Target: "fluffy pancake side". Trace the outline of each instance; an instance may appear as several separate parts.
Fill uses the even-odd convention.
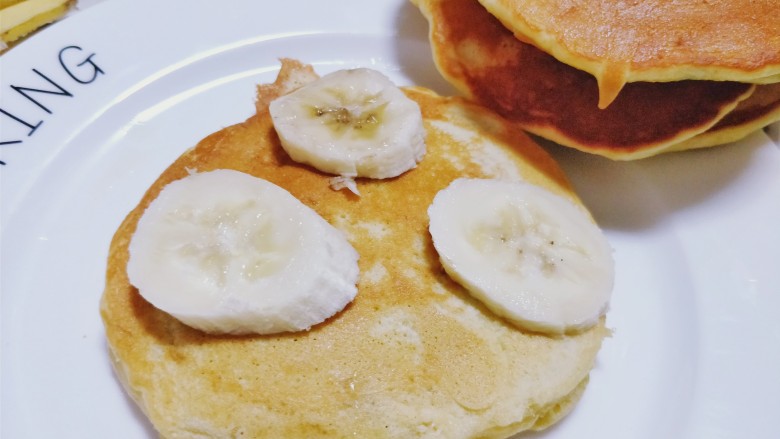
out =
[[[106,287],[100,306],[117,375],[163,437],[497,437],[506,437],[522,430],[544,428],[566,414],[581,395],[603,338],[609,333],[603,322],[582,333],[553,337],[523,331],[491,313],[444,274],[428,233],[426,210],[436,192],[460,176],[523,179],[575,200],[567,180],[551,158],[517,129],[491,113],[457,98],[444,98],[421,88],[405,88],[405,93],[420,104],[426,125],[428,154],[418,167],[391,180],[358,180],[361,196],[330,189],[328,176],[292,161],[282,150],[264,105],[272,94],[289,88],[284,79],[294,80],[301,66],[287,61],[276,87],[261,87],[256,116],[211,135],[183,155],[162,174],[118,229],[110,247]],[[145,302],[126,279],[127,247],[141,213],[167,183],[192,173],[220,168],[236,169],[279,184],[344,232],[360,254],[361,275],[356,300],[340,313],[309,331],[268,336],[213,336],[191,329]]]
[[[475,0],[414,0],[430,23],[430,38],[437,67],[444,77],[463,93],[479,103],[499,113],[528,131],[567,146],[619,160],[643,158],[657,153],[709,129],[751,94],[754,86],[735,82],[687,81],[668,83],[632,83],[627,85],[615,101],[606,109],[598,109],[598,86],[591,75],[564,64],[533,46],[519,40]]]
[[[625,83],[638,81],[721,80],[745,82],[765,81],[780,74],[780,22],[777,18],[778,6],[776,0],[714,1],[689,0],[672,2],[661,0],[625,2],[620,0],[580,1],[478,0],[516,34],[567,64],[590,73],[596,77],[602,90],[602,107],[613,100]]]

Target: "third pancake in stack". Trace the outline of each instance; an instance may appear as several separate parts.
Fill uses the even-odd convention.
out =
[[[619,160],[639,159],[663,152],[711,146],[736,140],[780,118],[780,62],[780,21],[767,18],[750,21],[750,13],[760,13],[770,2],[753,2],[743,8],[753,8],[728,19],[742,22],[743,32],[715,39],[705,17],[696,17],[708,13],[725,13],[732,6],[716,3],[712,10],[680,4],[678,13],[686,16],[691,30],[682,32],[683,21],[677,20],[678,30],[663,27],[662,12],[672,14],[671,5],[652,9],[646,1],[622,11],[608,1],[555,11],[556,2],[524,5],[522,1],[488,1],[466,0],[413,0],[431,24],[430,37],[436,65],[445,78],[470,98],[502,114],[528,131],[569,147]],[[676,34],[677,47],[666,41]],[[731,38],[732,46],[726,45],[723,38]],[[639,61],[629,61],[631,52]],[[734,50],[734,46],[745,46],[745,50]],[[732,21],[725,29],[736,28]],[[611,26],[607,16],[616,21]]]

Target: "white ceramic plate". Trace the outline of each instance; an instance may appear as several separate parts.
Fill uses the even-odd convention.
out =
[[[254,84],[274,79],[279,57],[294,57],[314,64],[321,74],[342,67],[369,66],[383,70],[399,83],[425,85],[443,93],[452,93],[433,67],[427,43],[427,24],[412,5],[404,1],[274,2],[192,0],[109,0],[51,27],[1,57],[0,138],[0,151],[2,322],[2,438],[152,438],[154,430],[126,396],[112,374],[98,311],[108,246],[114,230],[158,174],[182,152],[209,133],[244,119],[253,112]],[[617,283],[608,322],[615,332],[602,349],[584,398],[568,418],[539,438],[780,438],[780,151],[762,131],[735,145],[620,164],[551,146],[614,245],[617,264]]]

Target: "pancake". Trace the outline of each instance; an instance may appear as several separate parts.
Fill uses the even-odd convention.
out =
[[[444,273],[428,232],[427,209],[435,194],[457,177],[496,177],[527,180],[576,201],[576,196],[556,163],[521,131],[499,117],[460,98],[444,98],[422,88],[404,88],[406,94],[421,105],[427,137],[427,155],[416,168],[390,180],[357,180],[361,195],[330,189],[329,176],[291,160],[281,147],[266,107],[271,99],[313,73],[310,68],[285,60],[276,85],[259,87],[258,112],[249,119],[208,136],[165,170],[119,227],[110,245],[106,286],[101,302],[101,313],[117,376],[163,437],[241,437],[264,438],[295,437],[393,437],[502,438],[523,430],[544,428],[562,418],[580,398],[607,330],[603,317],[597,325],[579,333],[555,337],[524,331],[493,314]],[[146,302],[127,280],[128,243],[145,208],[167,183],[196,171],[201,172],[222,168],[233,169],[264,178],[286,189],[344,233],[361,256],[357,298],[339,314],[308,331],[265,336],[214,336],[192,329]]]
[[[770,84],[768,85],[758,85],[754,93],[747,99],[739,103],[737,107],[707,131],[687,140],[671,146],[666,152],[677,151],[714,146],[740,140],[751,133],[768,125],[780,119],[780,84]]]
[[[637,159],[655,154],[709,129],[751,94],[754,86],[737,82],[683,81],[667,83],[652,83],[640,82],[628,84],[614,102],[607,109],[597,109],[598,87],[593,76],[562,63],[534,46],[520,41],[483,7],[475,0],[414,0],[430,23],[430,37],[435,64],[442,75],[462,93],[477,102],[495,111],[530,132],[569,147],[619,160]]]
[[[586,1],[478,0],[496,17],[522,39],[530,42],[565,63],[596,76],[601,89],[600,107],[605,107],[613,100],[625,83],[641,81],[664,82],[692,79],[747,82],[780,80],[780,9],[777,0],[682,1],[652,0],[636,1],[614,0]]]
[[[7,44],[12,44],[36,30],[61,18],[76,4],[76,0],[53,0],[44,2],[29,0],[1,0],[0,5],[0,52],[7,48]]]

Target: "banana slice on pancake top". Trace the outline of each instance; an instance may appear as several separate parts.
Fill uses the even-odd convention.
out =
[[[210,333],[265,334],[308,329],[330,317],[352,301],[357,292],[358,254],[340,232],[285,190],[265,180],[237,171],[223,169],[191,175],[168,184],[144,212],[130,243],[130,256],[127,268],[129,279],[147,301],[188,325]]]
[[[271,102],[269,110],[282,146],[294,161],[310,165],[323,172],[348,177],[366,177],[380,179],[395,177],[415,167],[425,154],[425,133],[419,106],[409,98],[382,73],[366,68],[340,70],[327,75]]]
[[[606,310],[613,286],[614,268],[610,246],[600,230],[585,212],[569,201],[542,188],[525,183],[486,179],[462,179],[455,181],[438,193],[429,209],[430,233],[446,272],[491,310],[518,325],[531,330],[557,334],[584,329],[595,325]]]

